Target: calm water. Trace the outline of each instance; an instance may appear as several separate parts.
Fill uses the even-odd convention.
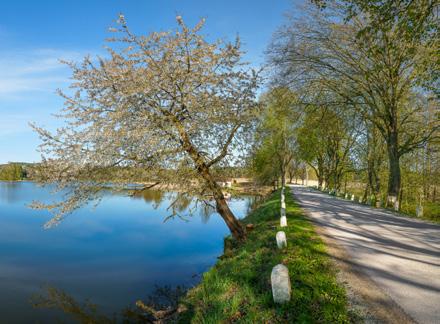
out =
[[[33,308],[29,301],[33,295],[45,293],[42,287],[49,286],[61,289],[79,301],[89,299],[105,313],[117,312],[138,300],[147,297],[154,289],[155,285],[182,285],[190,286],[196,284],[202,273],[215,263],[223,248],[223,237],[228,234],[227,228],[218,214],[208,216],[201,211],[197,212],[185,222],[177,218],[163,223],[164,218],[169,215],[168,207],[170,200],[169,194],[162,194],[156,191],[151,191],[142,197],[133,198],[108,194],[96,209],[85,207],[69,216],[58,227],[47,230],[43,229],[43,224],[51,218],[49,212],[32,210],[26,207],[32,200],[53,201],[49,192],[29,182],[12,183],[0,182],[0,323],[23,323],[52,322],[59,313],[51,310]],[[239,218],[247,213],[252,198],[231,200],[230,206]],[[186,204],[182,204],[181,209],[185,210]]]

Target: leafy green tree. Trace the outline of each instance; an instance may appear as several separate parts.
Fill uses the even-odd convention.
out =
[[[287,88],[274,88],[264,95],[261,101],[263,107],[256,133],[256,145],[253,152],[254,166],[255,173],[260,180],[264,182],[270,182],[281,177],[281,183],[283,187],[286,183],[286,174],[289,166],[294,156],[296,145],[295,122],[297,118],[296,112],[294,106],[298,104],[297,96]]]
[[[318,179],[318,187],[322,188],[324,183],[327,188],[339,190],[341,186],[341,182],[345,173],[351,170],[351,155],[352,149],[357,137],[358,130],[357,119],[350,115],[346,115],[344,110],[339,110],[335,107],[315,107],[307,109],[301,125],[298,129],[298,140],[300,157],[305,161],[314,169]]]
[[[22,165],[21,165],[17,163],[10,163],[1,167],[0,168],[0,180],[13,181],[22,180],[26,177],[26,173]]]
[[[439,39],[433,31],[422,30],[409,37],[408,30],[402,29],[399,21],[386,19],[383,21],[379,19],[373,21],[365,15],[353,15],[349,21],[345,20],[347,6],[329,6],[325,11],[311,9],[307,18],[295,21],[279,34],[272,47],[272,61],[279,69],[282,80],[296,89],[323,88],[339,97],[338,101],[343,101],[345,107],[355,110],[360,117],[372,124],[377,128],[386,144],[387,149],[389,174],[387,195],[389,203],[398,209],[401,184],[401,175],[400,160],[402,156],[423,146],[433,135],[439,126],[439,120],[423,118],[426,111],[426,100],[438,100],[428,93],[433,91],[436,79],[431,72],[439,69]],[[421,84],[425,88],[421,92]],[[376,28],[369,28],[374,24]]]

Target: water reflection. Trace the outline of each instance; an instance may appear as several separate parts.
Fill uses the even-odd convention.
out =
[[[229,233],[221,217],[201,205],[190,201],[187,197],[176,194],[155,191],[144,192],[142,196],[132,198],[119,195],[107,195],[96,209],[82,208],[70,216],[56,228],[44,230],[42,225],[52,217],[48,212],[28,209],[26,205],[32,200],[51,201],[52,197],[49,191],[30,182],[10,183],[0,182],[0,323],[44,323],[53,322],[53,314],[41,309],[33,309],[28,302],[31,295],[39,293],[41,286],[52,285],[67,292],[77,300],[89,299],[100,305],[101,312],[108,316],[151,293],[156,285],[174,287],[178,285],[192,286],[199,280],[198,276],[213,265],[223,249],[223,237]],[[230,207],[238,217],[243,217],[252,203],[250,197],[230,200]],[[171,214],[168,208],[175,197],[179,197],[174,208],[183,214],[195,207],[193,215],[185,223],[174,217],[164,224],[164,219]]]
[[[185,295],[188,289],[182,286],[173,287],[167,286],[161,287],[157,286],[153,292],[145,301],[139,300],[135,303],[115,312],[110,316],[101,311],[99,305],[95,304],[91,300],[79,301],[64,291],[52,286],[48,286],[43,289],[43,293],[34,295],[30,302],[33,307],[37,309],[46,310],[50,309],[61,312],[65,320],[72,319],[80,323],[92,323],[96,324],[107,323],[163,323],[174,322],[180,314],[186,310],[183,306],[179,304],[180,299]]]
[[[8,203],[14,203],[20,200],[20,196],[17,189],[20,183],[16,182],[1,182],[0,180],[0,201]]]
[[[149,190],[135,191],[130,195],[135,199],[141,199],[150,204],[156,209],[161,206],[164,201],[169,203],[168,209],[170,213],[169,217],[178,216],[185,220],[196,211],[199,213],[202,223],[206,224],[212,215],[216,213],[216,210],[213,201],[196,201],[190,196],[188,194],[176,192],[165,192],[160,190],[150,189]],[[229,203],[234,205],[238,201],[243,201],[246,205],[246,214],[253,210],[258,204],[262,198],[261,196],[251,196],[244,195],[233,198]]]
[[[150,189],[151,190],[134,191],[132,195],[131,195],[133,198],[142,199],[147,203],[153,203],[156,209],[160,204],[161,204],[164,198],[165,194],[165,192],[160,190]]]

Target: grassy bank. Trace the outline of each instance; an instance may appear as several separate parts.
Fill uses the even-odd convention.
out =
[[[243,221],[248,224],[254,224],[255,228],[249,235],[247,242],[222,257],[212,269],[205,273],[200,284],[189,292],[182,302],[189,309],[181,315],[180,323],[229,323],[233,322],[250,323],[341,323],[348,322],[345,290],[336,282],[335,271],[326,252],[324,244],[314,231],[312,225],[304,216],[287,189],[286,200],[288,227],[283,229],[286,233],[289,247],[282,251],[276,248],[275,234],[279,227],[280,209],[280,191],[273,194]],[[274,305],[272,297],[270,279],[271,270],[277,263],[283,263],[288,267],[292,286],[292,299],[287,305]]]

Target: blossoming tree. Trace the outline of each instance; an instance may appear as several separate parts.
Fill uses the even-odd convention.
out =
[[[81,64],[68,63],[73,71],[72,94],[59,93],[65,98],[65,106],[60,116],[66,121],[66,125],[53,133],[34,125],[42,140],[41,149],[43,160],[40,169],[40,181],[46,184],[56,184],[58,190],[63,192],[63,199],[52,204],[34,203],[34,208],[45,208],[54,212],[54,217],[46,226],[57,224],[68,213],[90,201],[101,198],[105,183],[111,182],[114,190],[135,181],[140,169],[149,180],[143,190],[155,185],[177,188],[184,194],[194,196],[208,204],[215,202],[214,207],[224,220],[234,237],[239,240],[246,239],[245,231],[228,206],[222,191],[213,173],[213,169],[233,163],[239,153],[248,144],[247,135],[257,108],[255,97],[260,80],[259,74],[241,61],[242,53],[238,38],[233,44],[220,41],[208,42],[200,32],[204,24],[203,20],[191,29],[184,23],[181,17],[177,17],[178,29],[166,32],[155,32],[145,36],[136,36],[127,26],[124,17],[120,16],[117,27],[111,30],[115,36],[109,40],[108,55],[104,58],[93,59],[86,57]],[[116,169],[123,174],[116,180],[108,175]]]

